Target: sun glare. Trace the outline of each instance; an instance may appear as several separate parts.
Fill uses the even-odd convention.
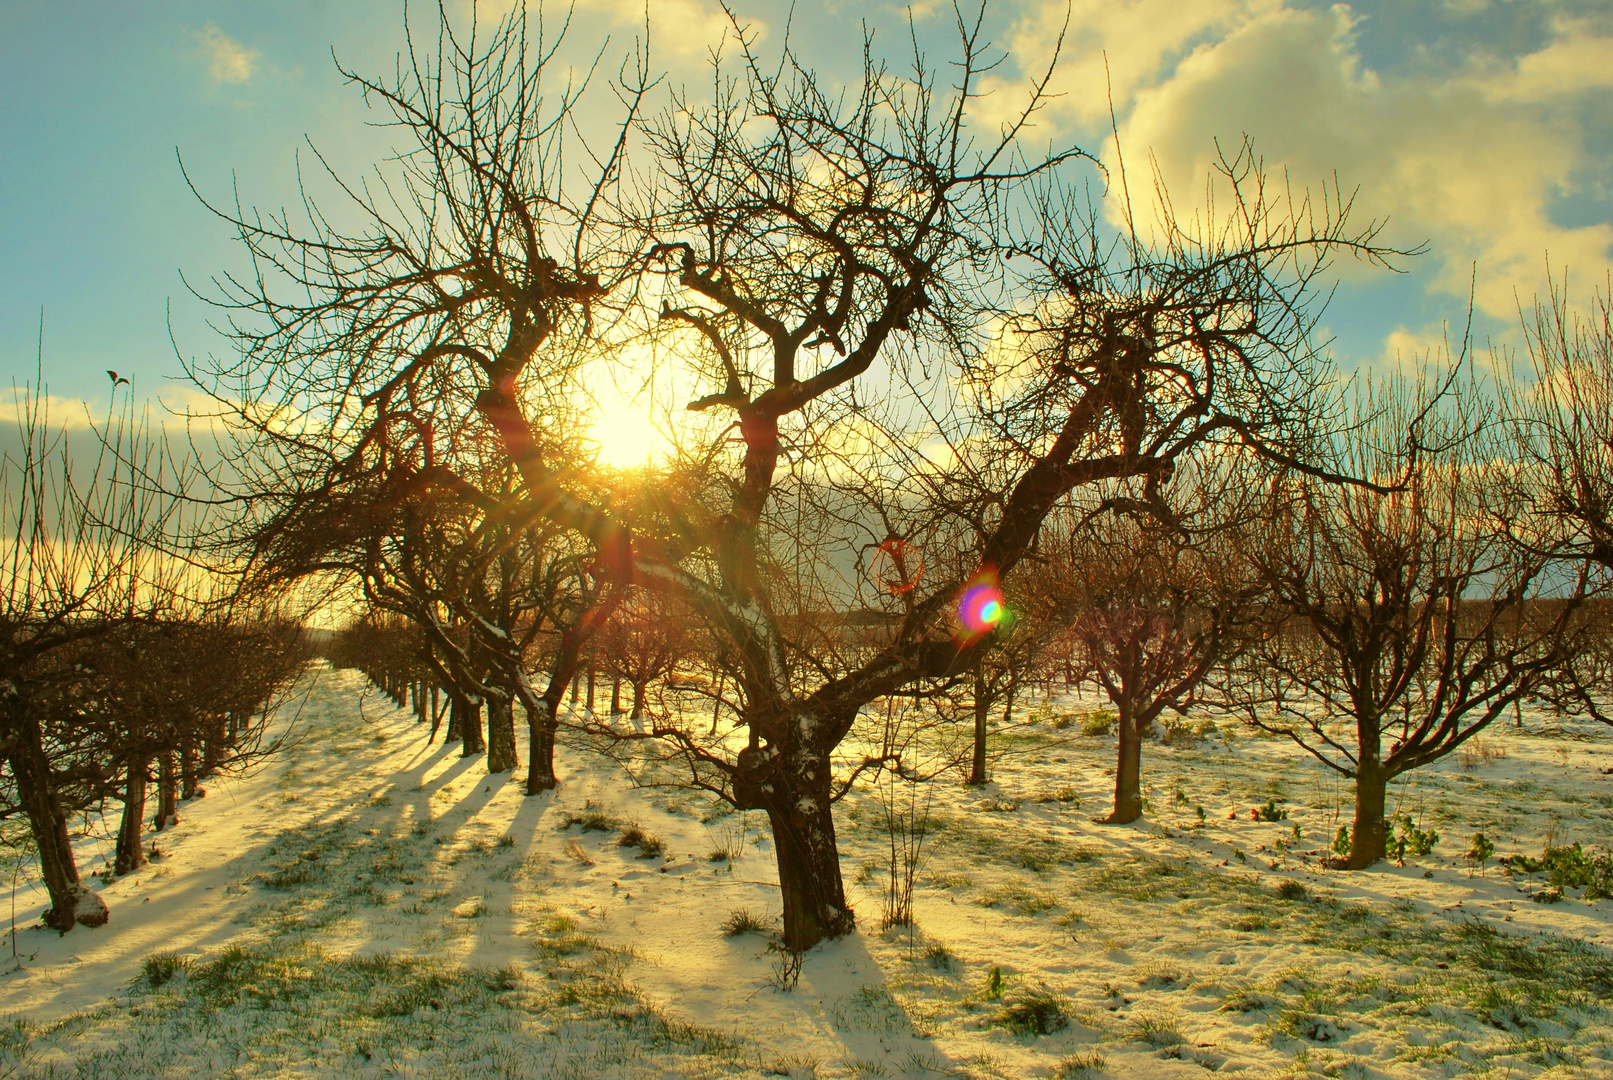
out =
[[[590,429],[590,437],[598,446],[598,462],[609,467],[627,469],[653,464],[670,456],[671,444],[657,424],[645,402],[629,400],[612,391],[600,394],[598,415]]]

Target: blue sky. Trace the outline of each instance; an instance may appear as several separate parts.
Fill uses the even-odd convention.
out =
[[[1283,0],[999,0],[988,9],[994,38],[1010,52],[996,76],[1006,87],[1038,64],[1070,13],[1058,98],[1042,117],[1044,135],[1112,156],[1102,60],[1106,54],[1127,162],[1155,161],[1174,193],[1198,191],[1216,142],[1250,133],[1269,164],[1308,184],[1361,185],[1360,210],[1390,217],[1390,239],[1431,245],[1405,276],[1348,274],[1325,320],[1345,364],[1378,363],[1436,340],[1442,319],[1461,324],[1470,276],[1476,272],[1479,330],[1505,339],[1516,320],[1511,310],[1545,288],[1547,255],[1581,300],[1607,281],[1613,249],[1613,4],[1526,0],[1416,0],[1344,5]],[[44,310],[46,379],[54,396],[105,400],[107,367],[133,375],[139,394],[183,400],[168,322],[186,354],[223,348],[179,274],[199,283],[238,262],[228,232],[184,186],[175,153],[209,197],[228,199],[234,182],[246,202],[274,208],[295,199],[295,157],[306,136],[355,175],[388,145],[332,66],[331,53],[367,73],[388,69],[401,42],[401,4],[326,0],[101,3],[0,1],[0,372],[9,381],[32,379],[40,310]],[[906,33],[900,4],[796,3],[790,40],[825,75],[850,75],[864,18],[893,46]],[[714,0],[649,0],[656,59],[675,81],[705,82],[702,57],[725,23]],[[579,61],[611,36],[610,50],[626,47],[644,17],[643,0],[578,0],[571,42]],[[789,6],[769,0],[735,0],[771,45],[782,39]],[[927,0],[911,8],[922,40],[944,43],[951,5]]]

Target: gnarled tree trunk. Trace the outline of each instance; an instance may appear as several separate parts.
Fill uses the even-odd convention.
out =
[[[518,764],[513,711],[513,697],[507,693],[490,691],[486,697],[487,713],[487,768],[489,773],[499,773],[513,771]]]
[[[563,633],[545,692],[536,702],[526,701],[530,744],[530,762],[527,786],[527,795],[535,795],[559,786],[554,766],[555,739],[558,728],[558,710],[568,682],[575,688],[579,678],[580,654],[578,633],[573,630]],[[587,707],[591,718],[593,709],[594,675],[591,668],[587,674]]]
[[[122,814],[115,850],[114,872],[121,876],[141,867],[147,863],[142,841],[146,800],[148,762],[143,754],[130,754],[126,764],[127,771]]]
[[[741,808],[766,810],[772,827],[783,909],[783,943],[788,950],[799,953],[826,939],[840,937],[854,928],[854,916],[846,902],[832,811],[830,771],[826,754],[814,747],[781,751],[752,747],[741,752],[734,781],[735,800]]]
[[[109,914],[105,901],[81,882],[68,834],[67,816],[53,787],[48,759],[43,748],[43,735],[36,720],[24,711],[13,726],[17,740],[8,761],[16,784],[19,801],[28,819],[41,864],[41,872],[52,905],[43,916],[45,924],[65,934],[76,925],[95,926],[106,924]]]
[[[529,770],[526,789],[527,795],[535,795],[559,786],[554,770],[555,734],[558,726],[556,718],[557,704],[551,702],[547,694],[540,700],[537,708],[528,708],[527,712],[529,731]]]
[[[471,756],[486,750],[481,723],[481,703],[459,694],[451,692],[449,739],[458,736],[461,742],[462,756]]]

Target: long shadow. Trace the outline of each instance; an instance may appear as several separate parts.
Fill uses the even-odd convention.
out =
[[[478,929],[475,941],[464,961],[471,964],[500,965],[509,962],[517,953],[508,945],[529,928],[516,913],[514,901],[520,889],[515,880],[538,845],[539,824],[555,803],[555,792],[548,791],[535,795],[523,795],[503,835],[511,841],[509,849],[501,853],[511,874],[503,885],[495,885],[492,890],[503,894],[508,902],[502,906],[492,905]],[[512,776],[507,783],[521,783]]]
[[[457,752],[457,748],[444,741],[430,745],[422,744],[411,761],[395,773],[394,776],[412,778],[417,782],[422,779],[429,770],[440,762],[452,751]]]
[[[210,952],[249,932],[244,918],[259,903],[277,904],[276,891],[262,880],[303,837],[316,838],[335,828],[357,837],[365,824],[401,825],[405,808],[414,804],[399,787],[414,788],[454,750],[449,745],[424,746],[425,729],[414,727],[395,709],[375,722],[393,741],[393,749],[378,751],[338,722],[329,734],[350,741],[336,744],[327,759],[324,746],[311,746],[285,760],[301,775],[294,791],[283,789],[259,770],[243,799],[243,781],[222,784],[206,801],[187,803],[178,831],[145,835],[146,845],[166,848],[167,856],[103,889],[113,912],[109,925],[95,929],[78,928],[64,936],[45,929],[18,929],[17,946],[26,963],[0,985],[0,1002],[12,994],[24,999],[30,1014],[45,1015],[91,1006],[128,984],[147,955],[163,951]],[[361,795],[338,795],[316,810],[287,810],[294,823],[276,827],[277,801],[311,791],[329,791],[333,782],[351,783],[351,773],[360,778]],[[325,901],[340,901],[339,890],[351,885],[350,867],[325,865],[319,871],[332,879],[312,887]],[[402,768],[389,773],[374,767],[402,741],[417,733],[422,744]],[[393,811],[362,800],[394,779]],[[440,786],[482,760],[470,757],[449,767],[433,780]],[[211,861],[221,842],[249,841],[217,862]],[[257,815],[243,827],[234,820],[238,814]],[[79,971],[96,973],[93,980],[76,976]]]
[[[480,767],[485,768],[485,759],[482,755],[458,756],[454,762],[426,781],[426,770],[418,768],[405,771],[402,775],[414,778],[418,785],[428,785],[433,793],[445,787],[471,769]],[[444,755],[439,755],[433,761],[440,761]]]
[[[910,1014],[890,991],[888,974],[869,950],[862,933],[856,932],[819,950],[823,956],[807,954],[802,968],[801,987],[817,991],[824,1006],[828,1029],[850,1057],[865,1060],[894,1059],[899,1070],[917,1062],[927,1071],[951,1075],[957,1065],[932,1038],[919,1034]],[[852,974],[836,978],[836,968]]]
[[[393,774],[393,790],[401,793],[413,811],[414,826],[430,823],[425,833],[416,833],[421,844],[429,834],[434,845],[416,853],[420,862],[419,873],[432,881],[436,891],[445,890],[464,904],[471,892],[481,892],[485,907],[474,915],[475,937],[469,954],[458,956],[463,962],[503,964],[513,956],[509,943],[522,929],[510,905],[501,905],[492,901],[507,892],[511,901],[518,890],[513,878],[535,845],[538,822],[554,801],[552,792],[521,798],[508,825],[486,822],[499,832],[499,845],[490,852],[484,847],[472,848],[466,833],[481,832],[477,825],[489,807],[524,783],[525,771],[478,776],[466,784],[466,774],[485,767],[485,756],[464,757],[441,768],[446,753],[440,750],[425,761],[416,761]],[[387,924],[396,929],[408,923],[396,910],[381,908],[368,919],[372,933],[359,950],[370,950],[384,939]],[[439,930],[449,910],[437,909],[418,913],[425,921],[415,924],[428,930]],[[455,803],[431,812],[432,798],[457,787]],[[496,857],[510,877],[503,877],[476,860]],[[454,852],[451,866],[443,866],[440,861],[443,852]],[[492,872],[494,880],[476,882],[477,875]],[[402,823],[399,819],[387,831],[396,837]],[[484,845],[491,837],[475,837]]]

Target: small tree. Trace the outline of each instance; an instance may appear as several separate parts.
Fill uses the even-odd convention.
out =
[[[1584,573],[1508,540],[1489,475],[1507,461],[1471,397],[1443,387],[1397,380],[1362,402],[1363,422],[1344,451],[1356,473],[1394,481],[1386,492],[1359,486],[1327,486],[1293,475],[1274,486],[1264,543],[1252,546],[1252,555],[1287,620],[1253,650],[1240,674],[1253,724],[1289,736],[1329,767],[1354,780],[1357,801],[1346,867],[1362,869],[1384,858],[1390,825],[1386,815],[1386,789],[1392,778],[1446,756],[1543,684],[1573,645],[1571,632],[1583,592]]]
[[[604,670],[615,678],[626,682],[632,689],[630,720],[638,721],[645,717],[646,694],[650,684],[671,676],[690,651],[689,636],[685,629],[686,613],[679,612],[667,596],[638,589],[618,606],[604,625],[598,644]]]
[[[1114,803],[1106,822],[1120,824],[1136,821],[1143,812],[1140,775],[1143,742],[1165,709],[1182,712],[1198,702],[1203,684],[1216,666],[1236,655],[1260,613],[1261,586],[1238,556],[1236,535],[1208,532],[1197,535],[1158,521],[1102,512],[1050,545],[1050,573],[1061,601],[1064,639],[1072,646],[1076,671],[1099,687],[1116,707],[1118,743]],[[1237,501],[1237,495],[1219,484],[1212,500]]]
[[[991,712],[998,703],[1003,705],[1002,722],[1006,725],[1011,723],[1014,704],[1021,688],[1032,672],[1041,652],[1041,636],[1046,627],[1024,605],[1014,603],[1010,598],[1011,622],[993,635],[992,647],[982,652],[976,660],[969,684],[973,723],[968,784],[977,786],[987,783],[988,742]]]

